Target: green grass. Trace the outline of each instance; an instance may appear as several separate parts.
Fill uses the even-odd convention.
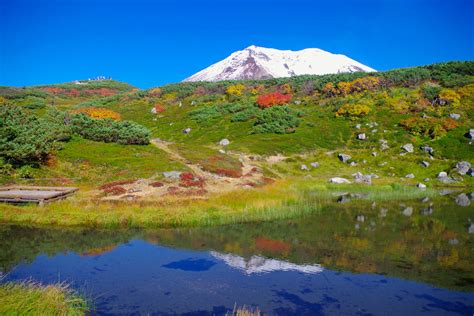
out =
[[[46,286],[41,285],[31,282],[27,282],[17,283],[9,282],[0,284],[0,315],[7,315],[84,315],[90,311],[90,307],[85,299],[77,294],[64,283],[59,283]]]
[[[125,227],[182,227],[219,225],[293,218],[310,214],[319,210],[321,205],[334,198],[336,193],[345,192],[367,193],[367,198],[374,200],[409,199],[435,195],[435,191],[430,189],[423,191],[413,187],[383,185],[385,186],[340,185],[342,186],[323,184],[313,181],[291,180],[285,179],[263,188],[248,190],[237,190],[222,194],[215,194],[204,200],[189,200],[172,197],[163,197],[159,200],[143,200],[135,202],[109,202],[91,201],[89,197],[79,194],[69,199],[48,205],[44,207],[0,205],[0,222],[8,223],[65,226],[77,226],[110,228]]]
[[[70,141],[64,144],[64,148],[57,153],[57,158],[53,161],[51,166],[44,166],[35,170],[35,178],[39,179],[44,178],[48,179],[57,178],[61,181],[65,178],[72,180],[72,184],[78,185],[95,186],[119,179],[135,179],[156,177],[161,179],[163,171],[178,170],[188,170],[181,163],[171,160],[166,153],[152,145],[124,145],[113,143],[109,143],[97,142],[83,139],[79,137],[75,137]],[[51,184],[51,180],[45,180],[44,184]],[[41,184],[42,182],[35,181],[36,184]]]

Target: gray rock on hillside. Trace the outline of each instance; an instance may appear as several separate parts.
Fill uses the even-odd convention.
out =
[[[422,183],[418,183],[417,186],[417,188],[422,189],[426,189],[426,185]]]
[[[339,184],[348,184],[352,183],[348,180],[344,178],[338,177],[334,177],[330,179],[329,180],[330,183]]]
[[[385,151],[385,150],[389,149],[389,147],[388,142],[384,139],[380,139],[380,149],[381,151]]]
[[[370,175],[364,175],[360,172],[358,172],[351,175],[354,177],[354,181],[357,183],[361,183],[369,185],[373,184],[372,183],[372,176]]]
[[[421,146],[420,149],[425,152],[431,155],[435,154],[434,153],[434,149],[431,147],[427,145],[423,145],[425,146]]]
[[[345,162],[346,162],[352,158],[351,156],[346,154],[341,153],[337,155],[339,156],[338,157],[340,161]]]
[[[457,172],[461,175],[464,175],[468,173],[471,167],[471,164],[469,162],[465,161],[462,161],[457,163],[455,168]]]
[[[191,128],[187,128],[183,130],[184,135],[185,134],[189,134],[191,132]]]
[[[470,139],[474,139],[474,129],[470,129],[465,135],[465,137],[466,137]]]
[[[307,165],[303,164],[300,166],[300,170],[305,171],[309,171],[309,169]]]
[[[425,167],[429,167],[430,165],[430,163],[426,161],[422,161],[421,164],[421,165]]]
[[[225,138],[220,140],[219,145],[224,146],[226,146],[230,144],[230,141],[227,139]]]
[[[408,174],[404,177],[412,179],[415,178],[415,175],[412,173]]]
[[[409,143],[407,144],[406,144],[400,147],[404,150],[409,153],[413,153],[414,152],[414,148],[413,144]]]
[[[177,180],[180,179],[180,176],[182,172],[178,171],[169,171],[167,172],[163,172],[163,174],[165,178]]]
[[[366,138],[366,134],[365,133],[361,133],[357,135],[357,139],[360,140],[365,140]]]
[[[309,164],[312,166],[310,167],[317,168],[319,167],[319,162],[313,162]]]
[[[460,117],[460,114],[454,113],[452,113],[448,116],[453,119],[456,120],[460,119],[461,115]]]

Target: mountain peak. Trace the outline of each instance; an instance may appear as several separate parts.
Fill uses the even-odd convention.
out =
[[[212,65],[190,77],[183,81],[215,81],[232,80],[255,79],[264,79],[295,76],[308,74],[317,75],[348,72],[371,72],[375,70],[356,61],[344,55],[337,54],[333,54],[318,48],[308,48],[297,51],[260,47],[255,45],[252,45],[244,49],[233,53],[225,59]]]

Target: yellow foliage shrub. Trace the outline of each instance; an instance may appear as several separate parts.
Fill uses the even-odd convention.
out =
[[[228,87],[226,90],[227,95],[232,96],[242,96],[244,91],[246,87],[242,84],[236,84]]]
[[[340,108],[336,113],[336,117],[343,116],[353,118],[357,117],[361,117],[367,115],[371,110],[369,106],[362,104],[346,104]]]
[[[460,95],[453,90],[451,89],[442,89],[440,93],[439,94],[439,101],[441,105],[450,105],[455,106],[453,107],[459,106],[461,97],[460,96]]]
[[[71,111],[71,113],[81,113],[85,114],[90,117],[96,119],[107,119],[107,118],[115,120],[120,120],[121,118],[120,114],[116,112],[109,109],[104,108],[90,107],[86,107],[88,108],[83,108]]]

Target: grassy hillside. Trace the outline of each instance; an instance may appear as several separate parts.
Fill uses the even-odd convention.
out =
[[[350,177],[357,171],[378,176],[374,183],[398,182],[415,183],[431,178],[427,185],[446,185],[435,180],[438,173],[444,171],[454,178],[456,185],[474,185],[473,177],[460,175],[452,170],[458,161],[465,160],[473,163],[474,151],[471,140],[464,135],[474,126],[474,62],[454,62],[376,73],[359,73],[316,76],[306,76],[258,81],[241,81],[210,83],[181,83],[145,90],[138,90],[126,84],[110,81],[23,88],[0,88],[0,102],[19,107],[37,116],[42,116],[52,109],[69,112],[87,109],[108,109],[119,114],[121,119],[135,122],[149,129],[152,137],[173,143],[171,148],[187,161],[177,161],[153,145],[125,145],[85,140],[78,136],[62,144],[62,150],[57,150],[49,163],[34,167],[33,177],[46,178],[67,178],[71,183],[95,186],[112,180],[160,177],[163,171],[176,170],[187,171],[186,163],[200,165],[207,164],[211,173],[216,168],[209,166],[214,161],[229,160],[225,165],[235,166],[236,159],[248,158],[268,177],[309,176],[325,182],[332,176]],[[414,153],[406,153],[399,147],[408,143],[414,144]],[[340,152],[352,156],[347,163],[340,162],[337,156]],[[14,173],[3,177],[3,182],[20,181]],[[225,137],[231,143],[224,148],[217,143]],[[419,148],[425,144],[435,150],[430,154]],[[408,173],[415,173],[415,179],[405,179]],[[311,162],[318,162],[320,167],[310,167]],[[428,168],[422,165],[423,161],[429,162]],[[279,154],[279,159],[267,158]],[[304,164],[308,170],[302,170]]]

